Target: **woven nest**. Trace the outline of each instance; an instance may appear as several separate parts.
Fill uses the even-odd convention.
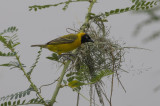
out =
[[[93,81],[93,78],[95,78],[99,81],[102,77],[111,75],[112,74],[117,73],[118,70],[121,66],[122,60],[124,53],[123,49],[122,48],[118,43],[114,42],[107,38],[109,33],[109,31],[104,31],[101,29],[96,28],[96,30],[92,27],[90,27],[87,32],[94,41],[94,43],[86,43],[81,45],[81,47],[77,49],[76,54],[76,58],[75,58],[73,63],[70,65],[69,70],[73,70],[66,76],[71,78],[68,80],[71,80],[70,81],[74,79],[84,82],[89,82]]]

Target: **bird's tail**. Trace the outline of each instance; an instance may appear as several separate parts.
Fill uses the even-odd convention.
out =
[[[31,45],[31,47],[39,47],[46,48],[46,45]]]

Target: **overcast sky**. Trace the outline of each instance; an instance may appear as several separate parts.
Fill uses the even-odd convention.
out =
[[[108,23],[106,24],[110,29],[110,37],[114,40],[118,40],[120,44],[127,43],[123,46],[135,46],[147,48],[153,51],[135,50],[129,50],[126,54],[125,62],[122,68],[130,72],[129,74],[125,73],[121,73],[121,80],[127,91],[125,94],[119,84],[115,83],[114,87],[113,100],[113,106],[159,106],[160,104],[159,97],[160,99],[160,91],[154,92],[154,90],[160,83],[160,73],[159,68],[160,58],[159,53],[160,55],[160,44],[158,39],[146,44],[142,43],[143,39],[151,34],[160,27],[160,23],[155,23],[142,29],[138,37],[133,37],[133,32],[137,24],[142,21],[148,18],[146,14],[141,15],[129,12],[119,15],[115,15],[108,17]],[[42,44],[62,35],[67,34],[66,28],[72,28],[76,27],[78,29],[84,21],[85,16],[89,3],[76,3],[69,5],[69,8],[65,11],[62,10],[62,6],[47,8],[49,9],[38,10],[37,12],[33,11],[29,11],[29,6],[36,5],[43,5],[45,4],[58,3],[53,1],[47,0],[0,0],[0,32],[7,28],[11,26],[15,26],[19,29],[18,34],[21,45],[17,48],[21,57],[22,62],[27,66],[31,66],[35,59],[39,48],[31,48],[30,45],[35,44]],[[23,74],[20,70],[9,70],[8,68],[0,67],[0,97],[3,96],[25,90],[29,85],[29,84]],[[51,52],[47,50],[43,50],[40,60],[37,66],[32,75],[32,79],[37,86],[38,86],[52,82],[57,78],[61,70],[57,67],[60,65],[45,58],[51,54]],[[94,7],[92,12],[98,13],[108,11],[112,9],[121,8],[126,7],[131,5],[130,0],[100,0]],[[75,106],[76,102],[76,98],[77,94],[70,89],[66,87],[60,91],[55,106]],[[51,97],[54,90],[54,85],[42,89],[42,94],[46,99]],[[81,101],[80,106],[88,106],[89,102],[85,100],[81,97]],[[0,56],[0,64],[8,62],[9,60]],[[84,87],[82,94],[88,97],[86,91],[88,94],[89,88]],[[1,42],[0,44],[0,50],[3,50]]]

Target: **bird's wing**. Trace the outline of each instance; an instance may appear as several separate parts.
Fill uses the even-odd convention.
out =
[[[76,34],[68,34],[70,35],[65,35],[61,37],[55,39],[47,43],[47,45],[51,45],[64,44],[71,43],[75,41],[78,37]]]

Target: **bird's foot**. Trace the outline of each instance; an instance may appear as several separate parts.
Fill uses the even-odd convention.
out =
[[[59,55],[59,60],[60,58],[63,58],[64,60],[71,60],[73,63],[74,59],[73,58],[75,58],[76,56],[75,54],[72,54],[72,53],[63,53],[63,54]],[[74,57],[72,58],[72,57]]]

